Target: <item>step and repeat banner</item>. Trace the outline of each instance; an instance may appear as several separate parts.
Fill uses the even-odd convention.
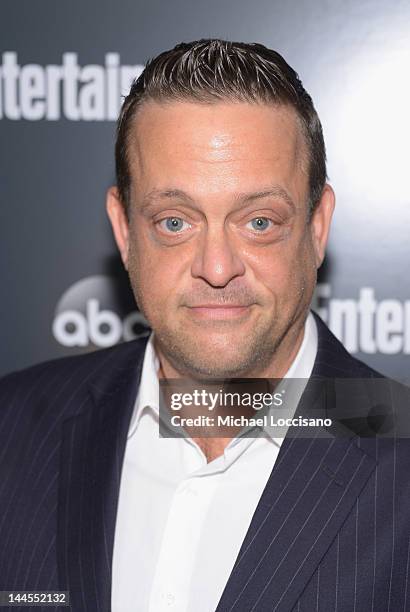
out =
[[[127,93],[132,79],[138,76],[148,58],[183,41],[212,37],[262,43],[279,51],[298,72],[321,117],[327,147],[329,179],[336,192],[337,204],[326,262],[321,270],[313,307],[352,353],[377,369],[400,380],[410,383],[410,190],[409,186],[410,98],[410,3],[402,2],[341,0],[301,2],[227,0],[193,3],[187,0],[141,2],[137,0],[72,2],[5,0],[0,5],[0,93],[1,287],[1,352],[0,375],[47,359],[94,350],[147,334],[146,322],[136,308],[105,214],[105,191],[114,181],[115,124],[123,95]]]

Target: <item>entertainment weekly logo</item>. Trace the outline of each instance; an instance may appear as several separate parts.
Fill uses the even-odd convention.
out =
[[[58,302],[52,326],[52,332],[55,339],[61,346],[87,350],[112,346],[117,343],[145,336],[149,333],[149,326],[142,314],[136,310],[125,312],[121,307],[118,294],[125,289],[119,286],[116,278],[100,275],[80,280],[65,291]],[[371,287],[361,287],[356,298],[340,298],[332,297],[332,286],[327,283],[317,284],[312,307],[328,325],[333,332],[342,342],[349,352],[354,353],[360,352],[369,354],[380,353],[390,355],[402,353],[410,355],[410,300],[402,301],[395,299],[376,299],[375,289]]]
[[[44,66],[32,63],[24,65],[19,65],[17,53],[12,50],[2,53],[2,63],[0,67],[0,119],[37,121],[41,120],[54,121],[64,118],[71,121],[115,121],[119,113],[122,95],[128,94],[132,80],[140,75],[144,67],[143,65],[120,65],[120,54],[115,52],[106,53],[104,65],[92,64],[80,66],[77,52],[67,52],[63,54],[61,64],[52,64]]]

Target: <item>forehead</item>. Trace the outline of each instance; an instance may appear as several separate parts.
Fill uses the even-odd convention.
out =
[[[258,189],[273,181],[303,197],[306,187],[307,151],[301,123],[293,108],[281,105],[234,102],[219,102],[211,104],[183,101],[159,102],[148,101],[140,107],[131,125],[128,144],[128,156],[133,191],[139,192],[155,188],[192,188],[198,196],[227,191]]]

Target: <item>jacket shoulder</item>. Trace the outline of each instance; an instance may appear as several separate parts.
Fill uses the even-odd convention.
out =
[[[75,395],[77,406],[89,385],[95,381],[106,384],[108,380],[114,378],[143,358],[148,337],[144,337],[126,343],[80,355],[70,356],[49,360],[24,369],[13,372],[0,379],[0,419],[11,410],[15,410],[23,405],[27,408],[35,406],[45,406],[50,404],[67,403],[69,398]]]
[[[350,354],[347,350],[318,315],[312,310],[316,322],[318,334],[318,349],[313,374],[320,377],[343,378],[386,378],[385,375],[379,372],[357,358]]]

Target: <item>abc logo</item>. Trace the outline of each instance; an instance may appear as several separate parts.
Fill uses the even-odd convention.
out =
[[[81,280],[73,285],[66,291],[58,302],[52,327],[53,335],[57,342],[66,347],[90,348],[97,347],[108,347],[123,341],[127,341],[149,334],[149,327],[144,317],[139,311],[135,310],[135,304],[128,288],[121,285],[116,279],[101,275],[89,277]],[[132,306],[134,310],[130,312]]]

